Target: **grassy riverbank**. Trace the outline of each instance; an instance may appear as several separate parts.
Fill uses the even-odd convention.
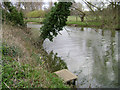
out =
[[[62,61],[59,57],[53,55],[53,53],[49,54],[49,55],[45,52],[40,43],[39,44],[37,43],[40,39],[39,38],[39,31],[34,31],[30,29],[17,27],[5,24],[4,26],[3,24],[3,35],[2,54],[2,58],[4,67],[3,68],[3,76],[2,74],[3,83],[2,81],[3,88],[69,88],[69,86],[65,85],[62,80],[53,73],[55,71],[63,68],[67,68],[65,65],[65,63],[63,66],[59,66],[60,62],[56,64],[57,68],[55,66],[53,62],[56,61]],[[54,56],[54,58],[52,57]]]
[[[87,18],[84,18],[84,22],[81,22],[81,20],[79,16],[69,16],[67,22],[66,21],[67,25],[71,26],[75,26],[86,27],[101,27],[102,25],[103,24],[99,21],[92,20],[91,22],[91,19]]]
[[[77,17],[77,21],[76,22],[76,17],[74,16],[69,16],[68,19],[69,20],[65,23],[70,26],[74,26],[87,27],[101,27],[102,25],[102,23],[101,22],[93,21],[88,21],[86,20],[83,22],[82,23],[79,17]],[[44,18],[29,18],[24,21],[28,22],[39,23],[42,23],[43,19]]]
[[[28,18],[24,21],[28,22],[41,23],[42,23],[42,22],[44,18]]]
[[[79,22],[73,21],[67,21],[67,23],[66,21],[67,25],[71,26],[75,26],[86,27],[101,27],[103,25],[99,22],[83,22],[77,21]]]
[[[85,18],[84,22],[81,22],[81,21],[80,17],[76,16],[78,17],[74,16],[69,16],[67,22],[65,23],[69,26],[82,27],[93,27],[107,29],[114,29],[119,28],[118,25],[119,24],[111,24],[111,22],[107,21],[108,22],[104,22],[101,20],[96,20],[93,16],[92,18],[90,17]],[[24,21],[28,22],[37,23],[42,24],[44,18],[29,18]]]

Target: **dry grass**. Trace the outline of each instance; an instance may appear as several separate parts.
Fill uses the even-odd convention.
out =
[[[31,44],[29,40],[31,40],[31,39],[30,35],[25,33],[26,32],[21,29],[17,27],[13,27],[9,25],[3,25],[3,42],[5,42],[9,44],[10,45],[15,45],[17,47],[18,45],[21,49],[24,55],[21,57],[20,58],[18,57],[21,63],[23,63],[33,65],[33,64],[36,65],[35,59],[34,61],[33,58],[31,56],[33,52],[36,53],[37,51]]]
[[[3,42],[4,42],[11,46],[19,47],[22,51],[21,50],[22,55],[21,57],[17,56],[19,57],[14,57],[14,60],[18,62],[20,66],[23,65],[29,65],[27,69],[28,70],[21,70],[20,68],[20,71],[23,71],[25,73],[30,73],[30,76],[28,78],[24,78],[23,81],[25,83],[20,85],[28,85],[30,87],[36,87],[51,88],[49,87],[53,88],[68,87],[63,84],[62,80],[57,77],[57,76],[52,73],[48,72],[48,68],[46,68],[51,66],[46,66],[50,64],[46,63],[43,63],[43,58],[45,56],[46,52],[41,48],[39,48],[33,44],[36,43],[38,39],[39,41],[39,34],[35,32],[35,33],[30,31],[30,29],[25,29],[24,27],[24,29],[17,27],[14,26],[14,27],[10,25],[3,25],[3,29],[2,27],[3,33]],[[14,75],[12,79],[10,79],[14,82],[11,87],[18,87],[14,85],[16,84],[15,83],[19,83],[21,81],[14,79]],[[17,66],[13,69],[18,70],[19,70],[19,66]],[[47,60],[49,59],[44,58]],[[16,71],[14,72],[19,72],[17,71]],[[40,57],[39,55],[40,53]],[[42,58],[40,58],[41,56]]]

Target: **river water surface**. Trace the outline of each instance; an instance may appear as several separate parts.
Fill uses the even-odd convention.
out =
[[[106,30],[91,28],[86,28],[76,27],[66,26],[63,31],[60,32],[61,34],[54,38],[53,42],[51,42],[47,39],[45,40],[43,45],[45,50],[49,53],[49,52],[53,51],[53,52],[58,54],[58,56],[62,58],[66,63],[69,70],[75,74],[78,75],[78,79],[76,83],[76,86],[80,88],[87,88],[89,87],[94,88],[98,88],[98,87],[102,88],[106,88],[119,87],[118,82],[118,33],[120,32],[113,30]],[[35,28],[39,30],[41,25],[33,24],[28,24],[28,28],[29,27]]]

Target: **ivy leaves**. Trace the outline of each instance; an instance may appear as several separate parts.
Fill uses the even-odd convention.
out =
[[[58,35],[58,32],[62,30],[62,29],[66,24],[67,18],[70,14],[70,8],[69,10],[70,6],[71,8],[72,2],[57,2],[59,3],[55,3],[55,7],[52,7],[50,14],[49,12],[48,14],[44,20],[43,23],[44,25],[40,28],[41,32],[41,35],[40,38],[41,36],[44,41],[47,37],[50,41],[53,41],[53,38]]]
[[[18,12],[20,11],[17,11],[16,7],[10,2],[4,2],[3,6],[4,8],[2,11],[3,21],[7,20],[5,21],[8,22],[12,22],[13,24],[14,25],[25,26],[24,17],[22,11]]]

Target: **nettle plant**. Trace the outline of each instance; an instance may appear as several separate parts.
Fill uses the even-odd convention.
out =
[[[46,15],[46,17],[43,22],[44,25],[40,28],[41,34],[40,38],[41,36],[43,40],[43,41],[47,38],[51,41],[53,41],[53,38],[58,35],[59,31],[63,30],[63,28],[66,24],[67,19],[70,14],[70,8],[72,4],[72,2],[57,2],[59,3],[54,3],[55,6],[53,7],[52,8],[50,12]]]

